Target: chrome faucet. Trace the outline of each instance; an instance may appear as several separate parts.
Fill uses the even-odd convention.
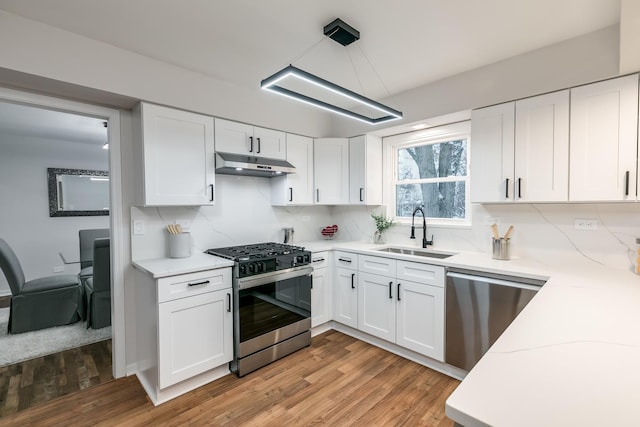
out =
[[[415,226],[414,224],[415,220],[415,216],[418,211],[422,214],[423,220],[423,231],[422,244],[422,248],[427,248],[427,245],[433,245],[433,234],[431,240],[427,240],[426,237],[427,228],[426,225],[426,217],[424,211],[420,206],[414,209],[412,216],[411,234],[410,237],[411,239],[415,239]]]

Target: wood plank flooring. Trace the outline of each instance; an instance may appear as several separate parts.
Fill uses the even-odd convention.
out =
[[[135,376],[116,380],[19,412],[0,420],[3,426],[49,425],[80,426],[144,426],[149,425],[178,426],[182,425],[263,426],[303,426],[319,424],[334,426],[452,426],[453,422],[446,417],[444,411],[445,401],[459,383],[454,379],[335,331],[330,331],[314,338],[311,346],[267,366],[240,379],[230,375],[156,407],[151,404]]]
[[[0,368],[0,426],[4,423],[3,417],[25,410],[33,406],[112,380],[111,339],[96,343],[33,359]]]

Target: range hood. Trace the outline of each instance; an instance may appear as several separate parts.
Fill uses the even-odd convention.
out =
[[[215,160],[216,173],[223,174],[265,177],[269,178],[291,173],[295,173],[296,169],[293,165],[285,160],[266,158],[229,153],[217,152]]]

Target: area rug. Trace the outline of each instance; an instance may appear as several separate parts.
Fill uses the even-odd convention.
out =
[[[0,367],[39,357],[111,338],[111,326],[99,329],[86,329],[86,322],[77,322],[73,324],[13,335],[7,333],[9,312],[9,308],[0,308]]]

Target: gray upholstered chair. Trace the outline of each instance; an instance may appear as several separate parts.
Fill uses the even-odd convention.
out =
[[[94,240],[93,261],[93,275],[82,280],[84,287],[85,299],[87,310],[87,328],[91,327],[97,329],[111,325],[111,282],[110,259],[110,238],[100,238]]]
[[[0,239],[0,266],[8,282],[12,293],[8,326],[9,333],[15,334],[73,323],[80,320],[83,314],[82,287],[76,275],[56,275],[25,281],[24,273],[17,257],[5,240]]]
[[[79,243],[80,265],[80,269],[79,277],[82,279],[89,277],[93,274],[93,255],[94,247],[93,243],[96,238],[106,238],[110,237],[110,229],[106,228],[104,229],[89,229],[79,230]]]

